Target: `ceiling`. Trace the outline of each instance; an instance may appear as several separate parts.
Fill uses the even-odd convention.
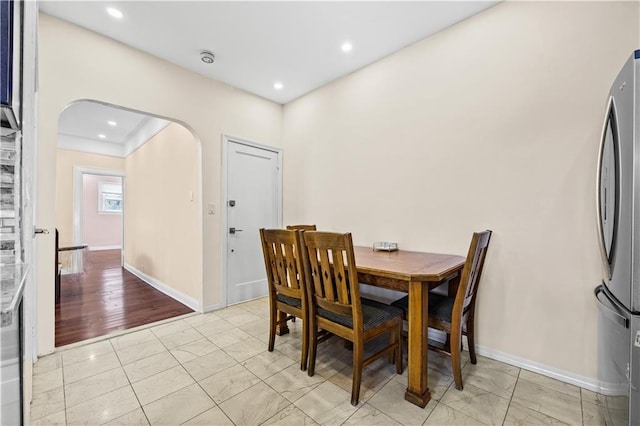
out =
[[[119,144],[125,144],[130,137],[141,127],[149,116],[91,101],[81,101],[70,104],[60,115],[58,133],[62,135],[72,136],[90,140]],[[117,124],[109,126],[109,121]],[[105,138],[98,137],[101,133]]]
[[[58,123],[58,147],[112,156],[125,157],[171,123],[166,120],[160,119],[149,115],[94,101],[78,101],[67,106],[60,115]]]
[[[471,16],[493,5],[498,1],[350,2],[301,2],[129,1],[44,1],[39,2],[41,11],[84,27],[193,71],[282,104],[288,102]],[[215,63],[206,65],[199,59],[202,49],[215,53]],[[124,14],[119,20],[107,14],[107,6],[116,8]],[[343,52],[341,47],[347,41],[354,47],[350,52]],[[279,91],[273,86],[278,81],[284,86]]]

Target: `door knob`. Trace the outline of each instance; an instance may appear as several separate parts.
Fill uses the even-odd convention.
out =
[[[231,234],[235,234],[237,232],[241,232],[244,230],[240,229],[236,229],[235,227],[230,227],[229,229],[229,233]]]

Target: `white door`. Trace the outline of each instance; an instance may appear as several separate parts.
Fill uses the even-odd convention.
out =
[[[225,231],[227,235],[227,305],[233,304],[267,295],[266,275],[259,233],[260,228],[272,228],[280,226],[281,191],[280,187],[279,152],[229,141],[227,152],[227,227]]]

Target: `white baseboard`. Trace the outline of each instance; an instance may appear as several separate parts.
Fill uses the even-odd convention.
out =
[[[610,394],[615,391],[603,385],[600,381],[593,378],[583,376],[533,361],[519,357],[493,349],[476,345],[476,352],[477,354],[491,359],[502,362],[542,375],[598,393]],[[466,341],[464,343],[466,348]]]
[[[163,283],[141,271],[126,262],[123,267],[128,271],[156,289],[185,305],[197,312],[200,312],[200,303],[195,299]]]
[[[205,313],[210,312],[222,309],[223,307],[222,308],[221,304],[215,304],[213,305],[209,305],[205,307],[204,306],[203,313]]]
[[[476,354],[511,365],[567,383],[599,393],[607,395],[621,395],[621,390],[616,386],[609,386],[596,379],[579,375],[577,374],[519,357],[487,347],[476,345]],[[429,329],[429,339],[443,344],[446,340],[446,334],[438,330]],[[468,350],[467,338],[463,338],[463,349]]]
[[[123,248],[119,245],[114,245],[112,246],[89,246],[88,249],[90,251],[94,251],[113,250],[120,250]]]

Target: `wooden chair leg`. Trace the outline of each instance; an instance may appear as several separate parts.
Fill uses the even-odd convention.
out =
[[[402,345],[402,321],[400,323],[395,334],[397,335],[396,341],[396,345],[397,343],[395,358],[396,370],[397,374],[402,374],[403,370],[403,366]]]
[[[315,366],[317,346],[317,340],[318,340],[317,336],[318,332],[317,329],[317,325],[312,321],[309,325],[309,335],[310,339],[309,346],[309,356],[307,370],[308,376],[312,377],[315,373]]]
[[[300,368],[303,371],[307,369],[307,365],[309,349],[309,330],[308,321],[303,321],[302,334],[302,343],[301,364]]]
[[[359,399],[363,366],[363,342],[354,342],[353,359],[353,366],[352,389],[351,405],[357,406]]]
[[[389,334],[389,339],[388,344],[392,345],[396,342],[398,338],[396,335],[397,332],[396,329],[390,329]],[[389,362],[390,364],[394,364],[396,360],[397,359],[396,354],[397,351],[393,351],[389,353]]]
[[[452,367],[456,389],[463,390],[462,378],[461,373],[461,344],[460,346],[461,338],[461,329],[456,330],[454,329],[451,333],[451,351]]]
[[[477,364],[477,359],[475,349],[475,333],[474,316],[472,311],[468,318],[466,326],[467,338],[469,348],[470,360],[473,365]]]
[[[277,311],[275,306],[270,306],[270,317],[269,334],[268,351],[271,352],[274,350],[275,337],[276,333]]]

